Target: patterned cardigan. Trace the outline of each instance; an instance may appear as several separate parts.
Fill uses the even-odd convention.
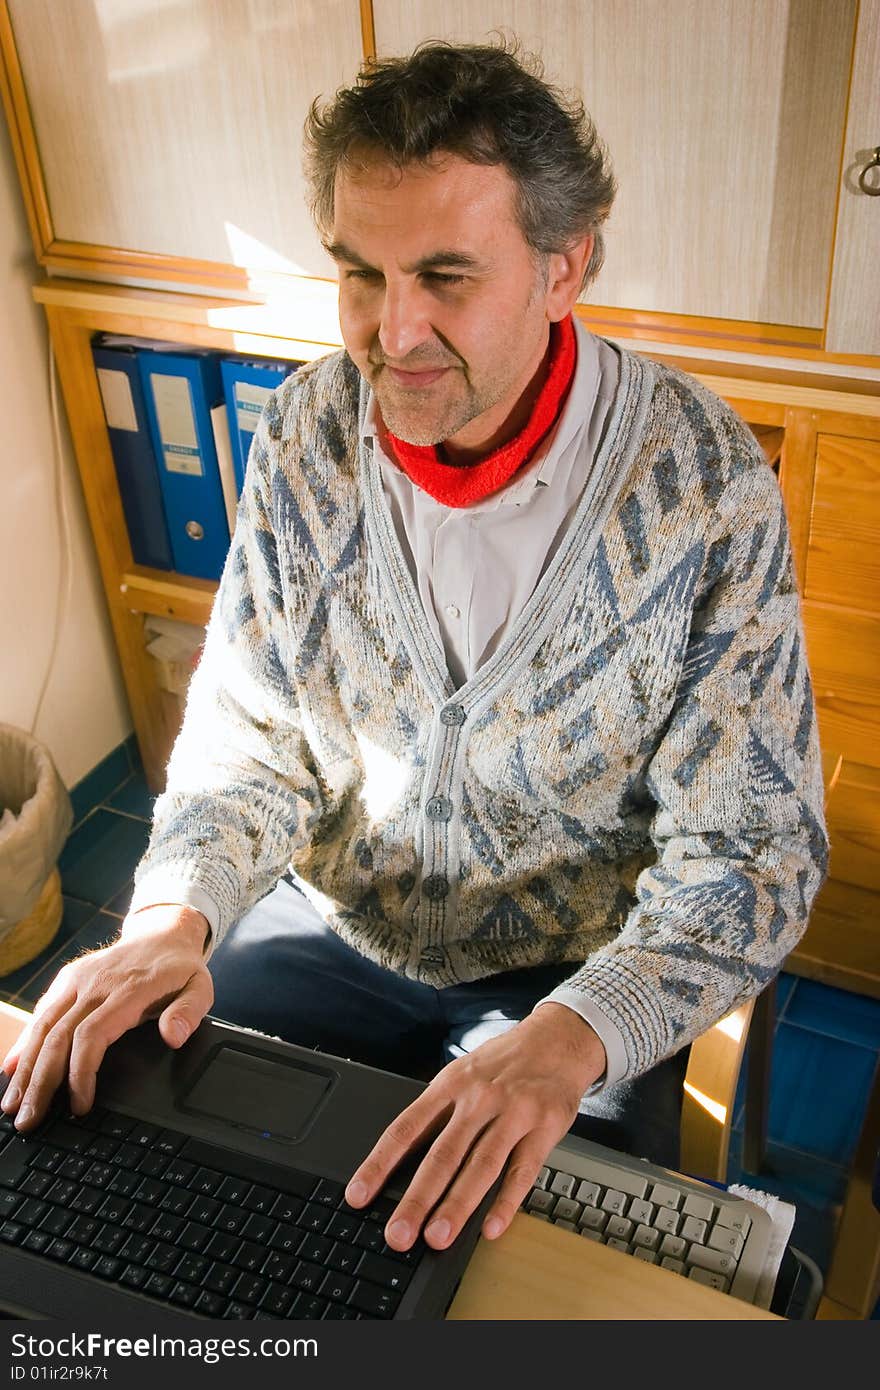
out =
[[[133,908],[161,901],[192,902],[211,919],[215,942],[292,867],[307,895],[344,940],[384,967],[438,987],[540,962],[571,962],[563,993],[596,1004],[621,1032],[631,1077],[687,1043],[770,979],[800,936],[828,863],[816,721],[784,514],[777,484],[749,430],[722,401],[684,374],[623,351],[618,391],[589,485],[559,549],[507,640],[466,685],[455,689],[405,562],[382,491],[377,462],[358,435],[367,394],[349,357],[339,352],[298,371],[267,402],[252,449],[236,529],[145,859],[138,870]]]

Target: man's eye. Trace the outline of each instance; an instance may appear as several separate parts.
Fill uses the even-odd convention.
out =
[[[348,269],[345,273],[346,280],[374,281],[380,278],[379,272],[367,269]]]
[[[447,286],[451,286],[462,284],[465,279],[464,275],[435,272],[425,272],[425,279],[436,285]]]

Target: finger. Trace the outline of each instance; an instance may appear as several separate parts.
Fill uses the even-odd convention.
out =
[[[433,1214],[424,1232],[425,1242],[436,1249],[445,1249],[456,1239],[465,1224],[503,1170],[505,1165],[522,1140],[522,1128],[513,1128],[510,1121],[498,1117],[488,1124],[471,1150],[457,1177]]]
[[[214,997],[213,982],[207,969],[200,969],[194,973],[185,986],[160,1015],[158,1022],[160,1034],[167,1045],[176,1048],[183,1045],[211,1008]]]
[[[15,1080],[20,1084],[20,1100],[15,1122],[17,1129],[28,1129],[39,1123],[67,1072],[74,1031],[93,1009],[94,1003],[86,998],[79,999],[50,1027],[46,1021],[48,1014],[38,1021],[33,1042],[21,1059]]]
[[[51,985],[35,1004],[32,1016],[24,1026],[3,1059],[2,1069],[10,1075],[17,1069],[22,1055],[33,1039],[38,1022],[46,1025],[51,1007],[53,1011],[50,1027],[76,999],[76,992],[60,973],[53,980]]]
[[[513,1150],[502,1184],[483,1222],[482,1233],[487,1239],[496,1239],[506,1231],[533,1185],[538,1172],[554,1141],[548,1144],[539,1141],[533,1132],[526,1135]]]
[[[97,1074],[108,1048],[126,1032],[137,1025],[143,1017],[142,999],[127,998],[124,994],[112,994],[90,1010],[78,1024],[72,1035],[67,1065],[71,1112],[76,1115],[86,1115],[94,1102]]]
[[[433,1093],[430,1086],[388,1126],[370,1152],[356,1170],[346,1188],[345,1197],[350,1206],[361,1207],[373,1200],[391,1173],[410,1150],[424,1143],[444,1124],[450,1113],[452,1103],[445,1092],[437,1091]]]
[[[388,1221],[385,1233],[388,1244],[399,1250],[408,1249],[416,1238],[429,1214],[444,1195],[472,1149],[485,1124],[468,1114],[454,1112],[452,1117],[434,1141],[419,1166],[406,1191]]]
[[[47,1036],[71,1011],[76,1009],[77,998],[75,989],[69,988],[63,994],[59,993],[53,1003],[45,1007],[40,1016],[33,1019],[16,1041],[4,1064],[9,1063],[13,1071],[13,1080],[2,1099],[2,1108],[7,1114],[17,1110],[29,1085],[33,1069]]]

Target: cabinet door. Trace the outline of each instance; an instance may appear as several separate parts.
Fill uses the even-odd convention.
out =
[[[44,185],[37,202],[44,262],[88,272],[96,264],[118,275],[170,277],[179,263],[180,277],[194,284],[247,285],[254,272],[327,277],[329,263],[318,242],[304,199],[300,153],[302,126],[310,101],[352,79],[363,57],[360,9],[356,0],[170,0],[6,0],[28,120],[19,115],[19,132],[30,174]]]
[[[372,0],[378,54],[405,53],[426,37],[488,42],[492,28],[505,27],[543,57],[548,78],[582,96],[609,150],[620,188],[607,230],[607,262],[588,298],[601,306],[821,329],[824,324],[856,4],[848,0],[574,0]]]
[[[832,279],[826,346],[831,353],[880,354],[880,276],[876,273],[880,252],[880,196],[872,196],[861,189],[858,178],[880,145],[880,0],[861,0],[840,191],[839,213]],[[873,169],[869,184],[880,191],[880,169]]]

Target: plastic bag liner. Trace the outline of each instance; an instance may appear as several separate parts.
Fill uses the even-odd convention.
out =
[[[0,724],[0,938],[31,913],[49,876],[55,867],[73,821],[73,812],[69,795],[46,747],[24,731],[10,725]]]

